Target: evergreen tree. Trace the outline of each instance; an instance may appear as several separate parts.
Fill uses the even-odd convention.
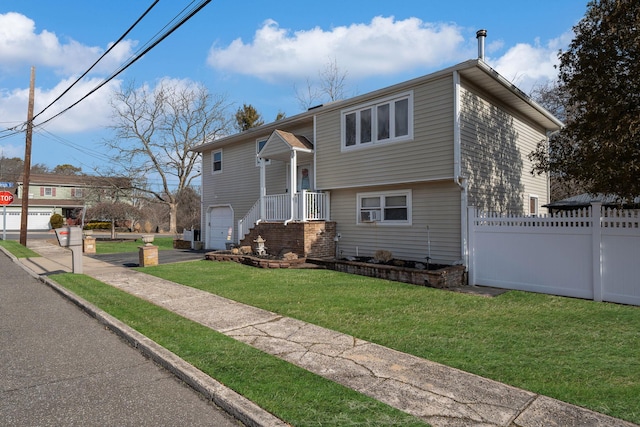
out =
[[[247,130],[251,128],[260,126],[264,124],[262,117],[252,105],[243,104],[243,107],[238,109],[235,116],[236,120],[236,126],[237,130],[241,132]]]
[[[560,132],[550,138],[548,147],[542,142],[531,156],[536,164],[534,171],[540,173],[548,171],[576,181],[590,193],[609,193],[628,200],[640,195],[640,5],[637,0],[593,0],[588,4],[586,15],[574,28],[575,37],[566,51],[560,54],[559,87],[567,95],[566,125]]]

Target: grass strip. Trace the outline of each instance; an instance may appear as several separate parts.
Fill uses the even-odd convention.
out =
[[[140,238],[135,240],[120,241],[96,240],[96,253],[99,254],[119,253],[130,252],[137,252],[139,247],[144,244]],[[173,249],[173,237],[155,237],[154,239],[153,245],[158,246],[159,250],[164,250]]]
[[[283,420],[295,426],[426,426],[422,421],[378,401],[291,364],[136,297],[84,275],[66,274],[51,276],[56,282],[117,318],[219,381]]]
[[[0,245],[6,249],[16,257],[19,258],[24,258],[39,257],[40,255],[22,245],[16,241],[4,240],[0,240]]]
[[[230,262],[197,261],[193,262],[147,267],[141,271],[251,305],[321,326],[547,396],[640,424],[640,360],[637,352],[640,347],[640,307],[598,302],[540,294],[512,291],[495,298],[468,295],[325,270],[259,269]]]

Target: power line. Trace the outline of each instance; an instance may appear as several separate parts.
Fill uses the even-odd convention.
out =
[[[105,51],[89,68],[69,86],[66,90],[50,103],[44,109],[34,116],[34,120],[40,115],[42,114],[50,107],[59,100],[67,93],[83,78],[108,54],[114,49],[153,8],[160,0],[155,0],[151,6],[124,32],[116,42]]]
[[[204,0],[187,15],[181,19],[178,23],[173,25],[169,30],[160,36],[160,38],[155,41],[139,54],[133,57],[110,76],[89,92],[77,101],[55,115],[44,121],[34,126],[41,126],[45,124],[70,110],[116,77],[140,59],[147,53],[155,47],[196,14],[209,3],[212,1],[210,0]]]
[[[161,31],[165,29],[190,7],[196,2],[194,0],[184,8],[146,43],[123,65],[97,86],[68,107],[46,120],[33,126],[39,127],[47,123],[68,111],[108,83],[132,65],[190,19],[208,4],[212,0],[206,0],[199,3],[185,16],[164,33]],[[110,48],[86,71],[69,87],[59,96],[44,109],[37,114],[34,118],[40,115],[57,102],[92,69],[101,60],[136,26],[160,0],[156,0],[117,41],[114,45]],[[24,131],[27,122],[23,122],[11,128],[1,130],[0,133],[11,132],[9,135],[0,135],[0,139],[13,136]],[[160,33],[161,35],[157,40],[153,41]],[[144,50],[141,49],[148,45]]]

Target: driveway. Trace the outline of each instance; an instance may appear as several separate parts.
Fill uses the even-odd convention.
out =
[[[188,261],[203,260],[207,251],[203,250],[173,249],[167,250],[158,250],[158,264],[165,264]],[[127,252],[125,253],[101,254],[86,254],[84,255],[110,264],[127,267],[139,267],[139,256],[138,252]]]

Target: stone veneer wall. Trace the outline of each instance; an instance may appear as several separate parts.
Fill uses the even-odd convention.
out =
[[[361,275],[371,277],[443,289],[451,288],[455,288],[466,285],[466,280],[465,267],[460,265],[450,266],[435,270],[427,270],[407,268],[380,264],[374,264],[362,262],[337,260],[336,261],[326,260],[309,260],[308,261],[322,265],[330,269],[351,274]]]
[[[312,257],[317,258],[335,258],[335,244],[336,222],[314,221],[315,222],[292,222],[287,224],[271,222],[262,222],[255,226],[245,238],[240,242],[240,246],[250,246],[255,250],[256,245],[254,241],[260,235],[266,242],[267,254],[277,256],[290,251],[302,258]]]

